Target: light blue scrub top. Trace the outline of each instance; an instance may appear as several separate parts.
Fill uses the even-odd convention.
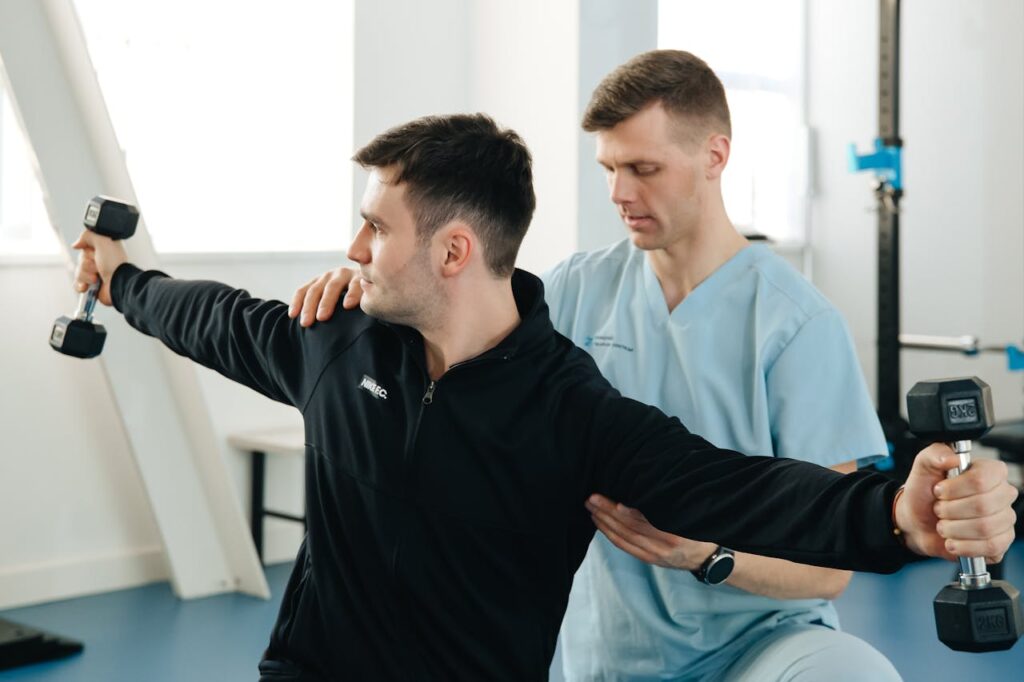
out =
[[[703,281],[670,313],[646,255],[627,240],[601,251],[577,254],[543,276],[554,327],[590,353],[607,379],[624,395],[658,407],[716,445],[746,453],[804,459],[827,467],[857,459],[862,466],[886,455],[887,447],[844,321],[830,303],[792,267],[764,245],[747,246]],[[617,549],[599,532],[575,578],[562,630],[563,666],[567,680],[653,680],[697,677],[720,669],[777,624],[819,622],[838,629],[838,617],[831,603],[821,599],[784,601],[753,595],[726,585],[710,587],[697,582],[689,572],[650,566]]]

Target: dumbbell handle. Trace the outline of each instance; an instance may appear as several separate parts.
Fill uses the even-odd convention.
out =
[[[992,578],[987,570],[985,559],[981,557],[961,557],[959,561],[960,565],[960,585],[967,589],[984,587],[990,584]],[[961,440],[950,444],[953,449],[959,457],[960,462],[959,466],[947,472],[947,479],[954,478],[967,470],[970,466],[972,441],[968,440]]]
[[[91,321],[93,313],[96,303],[101,282],[99,280],[88,287],[86,292],[80,294],[79,303],[73,318],[87,321]]]

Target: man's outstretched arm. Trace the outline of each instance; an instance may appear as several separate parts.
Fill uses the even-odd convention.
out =
[[[592,490],[639,509],[655,527],[680,536],[721,544],[742,551],[815,565],[878,572],[893,572],[917,554],[951,559],[958,556],[982,556],[998,561],[1013,539],[1015,488],[1008,484],[1005,464],[980,460],[958,478],[946,480],[946,472],[957,465],[957,457],[944,445],[932,445],[919,454],[903,492],[897,496],[899,484],[869,472],[842,474],[807,462],[769,457],[753,457],[718,449],[658,410],[620,396],[601,380],[583,383],[569,398],[564,436],[597,453],[585,498]]]
[[[141,271],[129,262],[122,244],[86,231],[73,246],[82,251],[76,277],[76,288],[81,291],[99,277],[104,281],[98,297],[100,302],[117,308],[133,327],[160,340],[172,350],[276,400],[302,408],[319,372],[329,359],[323,336],[301,329],[289,319],[284,303],[255,299],[245,291],[214,282],[175,280],[158,271]]]
[[[718,549],[718,544],[698,541],[682,537],[657,529],[637,510],[594,493],[588,498],[586,506],[595,525],[616,547],[649,564],[678,570],[695,571]],[[735,551],[735,567],[725,582],[735,588],[751,593],[775,599],[837,599],[848,586],[853,573],[846,570],[801,564],[781,559]]]

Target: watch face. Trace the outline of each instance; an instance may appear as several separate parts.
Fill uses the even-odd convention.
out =
[[[734,556],[730,553],[723,553],[716,556],[706,571],[705,582],[710,585],[716,585],[721,583],[726,580],[733,570],[734,564]]]

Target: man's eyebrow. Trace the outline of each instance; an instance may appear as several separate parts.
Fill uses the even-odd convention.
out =
[[[616,159],[611,159],[596,157],[596,160],[600,165],[608,167],[614,164],[621,166],[645,166],[649,165],[660,166],[663,162],[654,158],[644,157],[640,157],[632,159],[626,159],[616,162]]]
[[[360,209],[360,214],[363,219],[367,221],[375,224],[382,225],[386,226],[388,224],[378,216],[367,212]]]

